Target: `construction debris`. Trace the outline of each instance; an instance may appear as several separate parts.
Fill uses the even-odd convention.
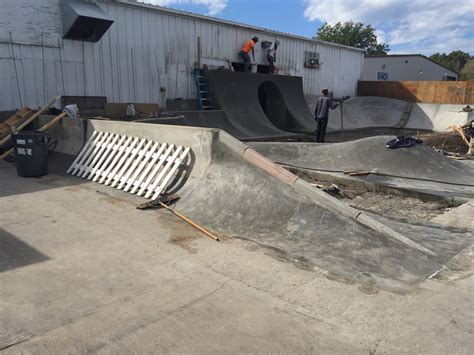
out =
[[[464,132],[463,126],[450,125],[449,127],[453,132],[457,133],[468,146],[470,146],[470,143],[466,136]]]
[[[176,194],[172,194],[174,195],[162,196],[157,198],[157,199],[150,201],[148,201],[138,205],[136,208],[142,210],[150,209],[153,208],[157,208],[161,207],[160,203],[164,203],[168,205],[180,199],[180,196]]]
[[[156,207],[161,207],[166,209],[170,211],[184,221],[200,231],[209,237],[218,242],[220,239],[212,233],[196,223],[192,221],[180,213],[169,207],[168,204],[169,203],[176,200],[180,198],[178,195],[172,195],[167,197],[160,197],[152,201],[141,204],[136,209],[144,209]]]
[[[24,107],[11,116],[6,120],[0,124],[0,140],[11,134],[17,131],[16,126],[20,125],[23,121],[27,119],[36,112],[27,107]]]
[[[178,212],[170,208],[169,204],[178,200],[180,196],[176,194],[172,194],[174,195],[161,196],[154,200],[145,202],[137,206],[136,208],[142,210],[153,208],[158,208],[162,207],[170,211],[177,216],[186,222],[202,232],[214,240],[219,241],[219,238],[213,234],[197,224],[193,222]]]
[[[62,118],[66,116],[66,113],[61,113],[61,114],[53,118],[53,119],[42,126],[36,131],[40,132],[44,132],[46,131],[58,123]],[[4,160],[9,157],[13,155],[14,151],[14,148],[10,148],[1,155],[0,156],[0,160]],[[8,140],[5,139],[1,141],[4,144],[0,144],[0,149],[5,143],[10,142],[12,136],[8,134],[8,136],[4,138],[8,138]],[[26,124],[24,125],[20,125],[17,129],[17,131],[21,130],[22,128],[26,126]]]
[[[17,126],[16,127],[17,131],[20,131],[27,126],[27,125],[31,123],[41,115],[47,111],[54,103],[60,99],[60,96],[56,96],[52,101],[35,113],[28,118],[23,122]],[[10,134],[6,136],[0,141],[0,147],[4,146],[5,144],[11,140],[11,136]]]

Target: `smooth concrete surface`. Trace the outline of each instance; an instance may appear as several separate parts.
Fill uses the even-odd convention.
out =
[[[209,71],[208,75],[214,102],[218,110],[210,111],[191,111],[175,113],[178,117],[146,119],[148,123],[168,124],[222,129],[238,139],[245,141],[283,140],[313,137],[316,125],[312,111],[305,102],[301,81],[299,77],[271,76],[262,74],[236,73],[225,71]],[[376,128],[396,128],[402,120],[408,103],[404,101],[380,97],[355,97],[338,105],[336,109],[329,111],[328,131],[353,130]],[[451,125],[463,125],[474,118],[474,114],[461,111],[465,105],[410,103],[412,108],[407,121],[402,125],[402,129],[444,132],[449,131]],[[270,89],[265,89],[266,85],[270,85]]]
[[[85,120],[86,137],[96,130],[128,134],[170,143],[183,144],[191,147],[194,151],[189,177],[178,191],[182,198],[177,204],[177,209],[198,223],[221,233],[251,240],[280,253],[282,258],[307,265],[321,267],[343,277],[365,284],[372,284],[400,293],[408,292],[425,278],[443,268],[450,259],[472,243],[472,232],[459,230],[452,244],[445,242],[451,238],[451,230],[440,227],[428,229],[421,240],[414,241],[411,237],[419,227],[409,225],[400,230],[400,226],[389,226],[312,187],[281,168],[255,153],[249,155],[240,142],[221,131],[209,129],[121,122]]]
[[[458,256],[455,263],[417,286],[412,293],[401,295],[379,289],[374,285],[363,285],[304,263],[290,263],[278,252],[235,237],[215,243],[164,210],[139,211],[135,207],[142,200],[133,195],[63,174],[60,162],[53,153],[50,175],[37,179],[17,178],[14,166],[0,162],[0,251],[10,251],[9,262],[0,272],[0,347],[2,354],[127,353],[361,353],[469,354],[474,347],[472,302],[474,287],[472,252]],[[5,248],[13,240],[24,246],[21,250]],[[213,208],[205,197],[199,202],[202,209]],[[25,248],[42,258],[26,258]],[[261,195],[255,195],[252,204],[259,205]],[[22,265],[12,263],[16,259],[23,259]],[[227,219],[240,218],[236,213]]]
[[[210,110],[208,111],[197,111],[175,112],[173,117],[152,118],[140,120],[138,121],[148,123],[172,125],[188,126],[221,129],[225,131],[238,139],[243,141],[250,140],[271,140],[278,139],[282,140],[287,139],[297,139],[299,135],[291,132],[277,131],[273,129],[258,129],[253,130],[252,125],[247,127],[234,121],[229,118],[225,111],[221,110]]]
[[[63,118],[59,124],[54,126],[48,131],[49,135],[54,143],[53,150],[60,153],[71,155],[77,155],[95,130],[99,131],[103,130],[109,132],[135,137],[140,137],[150,139],[161,143],[166,142],[191,148],[190,161],[186,163],[192,166],[191,174],[194,176],[202,176],[210,161],[211,157],[211,144],[217,131],[210,129],[198,129],[190,127],[166,125],[155,126],[144,123],[129,122],[106,120],[91,120],[79,118]],[[45,123],[50,120],[50,116],[44,116],[40,118],[40,123]]]
[[[444,104],[422,103],[416,103],[413,108],[405,128],[410,129],[421,129],[426,128],[434,131],[441,132],[450,131],[449,126],[453,125],[458,126],[462,125],[474,119],[473,113],[465,112],[461,110],[467,105]]]
[[[235,72],[215,70],[211,70],[206,73],[209,83],[210,93],[213,100],[213,105],[225,111],[227,115],[233,122],[244,130],[256,131],[262,129],[264,133],[271,132],[275,130],[313,133],[316,128],[314,117],[307,105],[303,90],[302,77]]]
[[[335,109],[330,111],[328,126],[328,130],[334,130],[339,131],[341,128],[341,106],[342,108],[342,118],[344,130],[354,130],[366,128],[384,127],[396,127],[402,118],[407,102],[399,100],[381,97],[356,97],[346,101]],[[412,109],[407,122],[403,127],[407,129],[414,129],[443,132],[448,131],[450,125],[462,125],[474,118],[472,113],[463,112],[462,109],[466,105],[437,104],[421,103],[412,103]]]
[[[458,227],[468,229],[474,230],[474,200],[470,200],[470,201],[442,215],[438,216],[433,219],[434,222],[450,226]]]
[[[177,117],[149,119],[145,122],[152,123],[193,126],[198,127],[218,128],[224,130],[241,141],[254,140],[273,140],[296,139],[300,137],[313,136],[316,126],[313,115],[308,108],[303,91],[302,77],[235,72],[220,70],[211,70],[206,73],[209,83],[209,88],[213,106],[215,110],[209,111],[198,111],[176,112]]]
[[[210,166],[204,179],[190,181],[177,208],[200,223],[220,232],[242,238],[249,239],[281,251],[283,257],[318,266],[335,273],[363,283],[370,283],[399,292],[404,292],[421,280],[443,266],[440,266],[472,243],[472,233],[461,230],[455,232],[436,226],[431,226],[422,233],[422,228],[408,223],[404,226],[403,235],[409,237],[416,236],[421,239],[416,241],[434,252],[437,256],[425,255],[417,250],[396,242],[380,233],[372,232],[341,214],[335,213],[320,203],[316,203],[304,195],[297,194],[288,186],[278,183],[273,179],[264,178],[264,174],[241,162],[231,152],[224,150],[218,152],[221,160],[214,163]],[[209,208],[204,208],[194,201],[205,201]]]
[[[458,197],[474,197],[474,167],[448,158],[438,153],[430,147],[420,144],[409,148],[389,149],[384,145],[394,136],[376,136],[348,142],[329,144],[303,143],[264,143],[254,142],[248,144],[267,157],[280,164],[300,169],[316,171],[334,177],[372,182],[377,184],[415,190],[422,192]],[[371,172],[366,176],[351,177],[342,173],[352,171]]]

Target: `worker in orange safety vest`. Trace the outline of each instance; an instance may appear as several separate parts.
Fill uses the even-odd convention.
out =
[[[258,37],[253,37],[253,38],[247,41],[242,48],[239,54],[239,56],[243,59],[244,63],[244,71],[249,73],[250,69],[250,57],[249,52],[251,51],[252,53],[253,61],[255,61],[255,55],[254,48],[255,44],[259,41]]]

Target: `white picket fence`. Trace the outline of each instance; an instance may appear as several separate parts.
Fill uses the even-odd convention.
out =
[[[165,192],[168,184],[182,163],[186,163],[190,148],[166,143],[160,143],[146,139],[106,132],[94,131],[90,138],[67,171],[70,174],[117,188],[147,198],[155,199]]]

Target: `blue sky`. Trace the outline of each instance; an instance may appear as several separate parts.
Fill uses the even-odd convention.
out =
[[[474,0],[456,0],[455,4],[448,0],[272,0],[140,0],[144,2],[197,13],[285,32],[311,37],[324,22],[334,23],[351,20],[369,24],[376,28],[379,41],[389,43],[392,54],[401,53],[419,53],[430,55],[436,52],[448,52],[459,49],[474,55]]]

